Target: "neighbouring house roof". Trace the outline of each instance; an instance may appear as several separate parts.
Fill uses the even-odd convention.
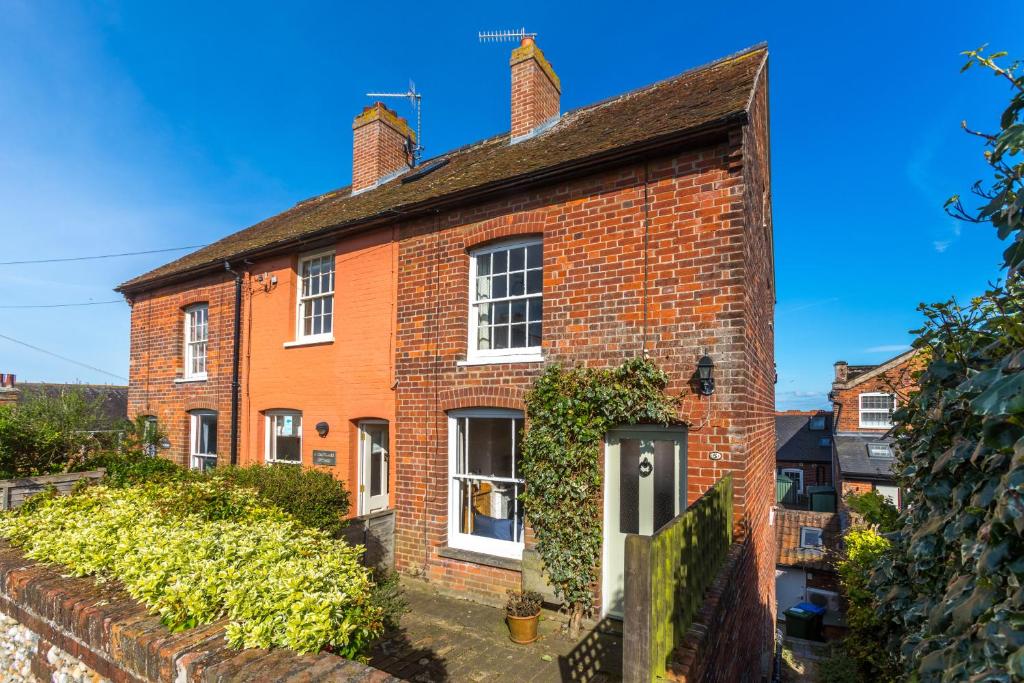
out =
[[[818,512],[777,508],[775,514],[777,565],[800,567],[822,570],[833,570],[830,553],[837,549],[841,536],[839,514],[830,512]],[[822,549],[801,548],[801,531],[803,527],[822,529]]]
[[[859,433],[845,433],[837,433],[834,437],[836,455],[840,471],[845,476],[860,476],[871,479],[894,480],[895,476],[893,470],[894,458],[869,456],[868,444],[875,443],[885,443],[892,446],[893,440],[881,434]]]
[[[817,413],[825,418],[824,430],[810,430],[810,422],[815,413],[789,414],[776,414],[776,461],[797,462],[811,462],[830,463],[832,459],[832,413],[828,412]],[[822,439],[828,440],[827,444],[822,445]]]
[[[919,351],[916,349],[911,349],[896,356],[882,363],[875,365],[849,365],[847,373],[847,381],[843,383],[836,383],[833,385],[837,388],[848,389],[881,374],[882,374],[906,362]]]
[[[87,402],[99,401],[100,405],[98,420],[91,428],[98,430],[110,428],[116,425],[119,421],[127,419],[128,387],[116,385],[105,385],[70,383],[18,383],[15,388],[19,391],[19,401],[23,401],[26,397],[40,393],[53,398],[57,398],[71,391],[80,391]]]
[[[622,162],[745,122],[758,77],[767,60],[767,47],[760,45],[653,85],[564,114],[550,129],[530,139],[511,145],[508,132],[427,160],[403,176],[363,193],[352,195],[348,186],[301,202],[290,209],[120,285],[117,290],[128,294],[223,268],[224,261],[263,254],[348,231],[354,231],[391,220],[483,197],[490,193],[542,183],[584,172],[600,163]],[[418,171],[442,160],[447,163],[413,180]]]

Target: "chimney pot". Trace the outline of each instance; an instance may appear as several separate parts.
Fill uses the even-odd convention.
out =
[[[560,109],[560,81],[554,70],[532,37],[524,37],[519,47],[513,50],[510,61],[511,73],[511,139],[513,143],[525,138],[542,126],[558,117]]]
[[[352,192],[357,193],[374,187],[384,178],[412,166],[411,143],[415,143],[415,135],[405,119],[400,117],[380,101],[366,107],[353,121],[353,159]]]

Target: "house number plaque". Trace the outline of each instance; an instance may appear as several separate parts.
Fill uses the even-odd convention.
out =
[[[640,476],[645,478],[651,474],[653,470],[653,466],[647,456],[644,456],[639,465],[639,470]]]
[[[318,450],[313,450],[313,464],[317,465],[334,466],[336,465],[336,451]]]

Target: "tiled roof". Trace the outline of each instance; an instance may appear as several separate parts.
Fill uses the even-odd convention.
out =
[[[776,561],[778,565],[803,567],[814,569],[832,569],[830,553],[838,548],[840,533],[839,515],[837,513],[794,510],[778,508],[775,515],[777,557]],[[803,526],[822,529],[822,549],[802,548],[800,542],[800,531]]]
[[[822,412],[817,414],[825,417],[824,429],[812,431],[809,427],[813,413],[776,415],[776,459],[780,461],[795,462],[815,462],[830,463],[832,458],[832,412]],[[822,446],[822,439],[829,440]]]
[[[856,433],[840,433],[835,435],[835,448],[840,471],[844,475],[858,475],[874,479],[894,479],[893,466],[894,458],[874,457],[868,455],[868,443],[885,443],[891,446],[893,441],[882,434]]]
[[[414,180],[403,183],[401,177],[354,196],[347,187],[304,201],[290,209],[120,285],[118,291],[139,291],[193,272],[204,272],[221,266],[223,262],[347,230],[354,230],[376,221],[391,220],[401,213],[404,217],[444,202],[466,201],[490,192],[531,182],[549,182],[577,166],[676,141],[724,126],[744,122],[757,78],[767,58],[767,48],[761,45],[636,91],[565,114],[552,128],[533,138],[511,145],[507,132],[423,162],[420,169],[443,159],[448,163]]]

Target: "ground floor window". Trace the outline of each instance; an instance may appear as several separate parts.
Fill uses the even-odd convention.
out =
[[[794,468],[783,468],[779,470],[779,475],[787,477],[793,481],[797,493],[804,493],[804,473],[802,469]]]
[[[300,464],[302,451],[302,413],[298,411],[280,410],[266,412],[266,433],[265,458],[267,462],[291,463]]]
[[[190,465],[194,469],[205,471],[216,466],[217,460],[217,412],[207,410],[197,410],[190,413],[191,430],[190,443],[191,461]]]
[[[521,558],[523,544],[523,510],[519,500],[523,482],[518,473],[518,462],[520,458],[523,417],[522,412],[496,409],[457,410],[449,414],[449,546],[505,557]]]

